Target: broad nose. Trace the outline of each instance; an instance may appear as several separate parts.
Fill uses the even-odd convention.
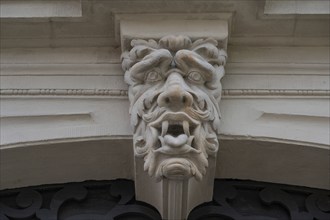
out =
[[[172,74],[168,76],[165,86],[165,91],[160,94],[157,100],[158,105],[161,107],[166,107],[172,110],[172,111],[176,111],[184,109],[185,107],[189,107],[192,105],[193,99],[192,95],[184,89],[184,84],[185,84],[181,75],[177,73],[172,73]]]

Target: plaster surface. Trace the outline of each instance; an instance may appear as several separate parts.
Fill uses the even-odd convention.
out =
[[[124,81],[120,63],[121,46],[118,37],[120,19],[128,20],[137,15],[142,19],[158,16],[166,21],[170,18],[192,20],[196,19],[217,20],[224,14],[233,14],[229,21],[228,58],[223,85],[221,112],[222,118],[219,140],[220,144],[216,177],[251,179],[323,188],[329,188],[329,99],[330,95],[329,66],[329,15],[312,11],[318,7],[312,5],[307,12],[300,9],[289,14],[283,14],[283,8],[273,13],[266,14],[264,1],[159,1],[88,1],[82,0],[80,17],[56,17],[67,11],[71,16],[78,15],[66,8],[62,11],[50,10],[50,14],[40,17],[34,16],[46,11],[31,10],[24,18],[1,18],[1,58],[0,62],[1,104],[1,145],[0,149],[1,163],[1,187],[6,188],[89,179],[133,178],[133,162],[132,133],[128,118],[128,88]],[[51,1],[14,1],[23,3],[30,2],[46,3]]]
[[[134,179],[134,161],[132,141],[130,137],[117,136],[112,138],[104,137],[52,141],[11,146],[1,149],[0,160],[0,183],[1,189],[13,188],[36,185],[82,181],[87,180],[108,180],[120,178]],[[246,179],[326,189],[330,189],[329,180],[329,150],[325,149],[287,143],[278,143],[265,140],[261,140],[238,137],[234,139],[223,136],[219,140],[221,144],[217,156],[218,160],[215,174],[216,178]]]

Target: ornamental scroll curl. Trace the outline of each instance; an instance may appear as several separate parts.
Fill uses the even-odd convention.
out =
[[[219,134],[220,118],[219,104],[222,89],[220,81],[225,72],[224,67],[227,56],[225,50],[218,48],[216,40],[210,38],[206,39],[198,39],[194,41],[186,36],[176,36],[170,35],[162,38],[158,41],[152,40],[131,40],[132,50],[122,53],[122,66],[125,72],[125,81],[129,84],[130,115],[134,133],[133,137],[135,156],[144,159],[144,169],[150,176],[155,177],[159,182],[162,178],[175,179],[186,179],[193,177],[201,181],[207,170],[209,157],[215,157],[218,150],[218,142],[217,135]]]

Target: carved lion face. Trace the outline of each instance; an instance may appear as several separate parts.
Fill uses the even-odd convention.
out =
[[[221,87],[220,80],[224,74],[224,65],[226,58],[225,51],[217,48],[217,43],[214,39],[198,40],[192,42],[190,38],[183,36],[167,36],[158,41],[132,40],[132,50],[122,55],[122,64],[125,71],[125,79],[129,86],[129,92],[131,123],[134,129],[134,140],[135,156],[144,158],[144,168],[150,175],[155,177],[159,180],[164,177],[171,179],[185,179],[194,176],[197,180],[201,180],[206,171],[209,156],[215,156],[218,149],[218,143],[217,134],[219,133],[220,115],[218,103],[221,97]]]

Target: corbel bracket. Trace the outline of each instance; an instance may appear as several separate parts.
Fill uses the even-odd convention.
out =
[[[135,179],[136,199],[150,204],[157,208],[164,219],[186,219],[189,213],[193,208],[201,203],[212,200],[214,176],[216,165],[216,158],[219,145],[218,138],[220,123],[219,103],[221,98],[221,79],[224,75],[224,67],[227,57],[226,50],[228,35],[228,20],[162,20],[155,18],[145,20],[120,20],[120,31],[122,51],[122,66],[125,73],[125,81],[129,84],[130,117],[133,130],[133,141],[135,157]]]

